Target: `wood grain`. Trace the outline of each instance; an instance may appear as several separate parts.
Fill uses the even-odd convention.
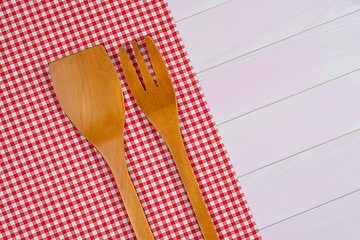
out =
[[[123,135],[124,133],[124,115],[125,111],[123,97],[119,79],[113,65],[104,48],[99,45],[66,57],[51,63],[49,68],[54,89],[57,97],[63,110],[75,126],[96,148],[104,158],[109,166],[114,177],[122,198],[132,226],[137,238],[143,240],[154,239],[140,202],[128,172],[125,160]]]
[[[231,0],[180,0],[182,1],[176,0],[169,0],[167,1],[172,12],[174,18],[177,22],[189,17],[207,10],[218,6],[228,2]]]
[[[275,102],[316,85],[338,77],[360,68],[360,43],[360,31],[354,31],[360,23],[360,11],[330,23],[256,52],[205,72],[198,75],[201,85],[217,124],[219,124]]]
[[[360,235],[359,233],[360,223],[360,190],[354,193],[307,212],[265,229],[261,231],[263,239],[272,240],[286,239],[297,240],[311,239],[322,240],[338,240],[342,239],[351,240],[358,240]]]
[[[322,85],[252,113],[244,116],[220,126],[219,129],[235,169],[236,173],[240,176],[310,148],[346,133],[353,131],[360,128],[360,114],[358,102],[360,102],[360,95],[358,90],[360,87],[360,71],[358,71]]]
[[[185,45],[196,71],[200,72],[217,65],[293,35],[314,27],[360,9],[360,2],[351,0],[341,1],[311,0],[305,0],[296,2],[284,0],[262,1],[256,0],[254,1],[233,1],[184,20],[177,24]]]
[[[280,221],[322,204],[353,191],[360,189],[360,163],[359,159],[360,153],[360,130],[359,130],[295,156],[287,159],[245,176],[241,177],[239,180],[242,186],[246,197],[260,229]]]
[[[232,1],[179,21],[177,25],[198,76],[209,105],[216,121],[238,175],[248,174],[239,178],[259,228],[264,239],[317,239],[358,239],[360,223],[358,211],[360,196],[358,192],[342,198],[337,198],[358,188],[359,157],[359,122],[358,93],[360,73],[356,72],[360,67],[359,43],[360,35],[358,30],[360,1],[346,0],[342,1],[308,0],[299,2],[279,1],[257,1]],[[170,6],[176,16],[176,8]],[[318,85],[333,80],[323,85]]]

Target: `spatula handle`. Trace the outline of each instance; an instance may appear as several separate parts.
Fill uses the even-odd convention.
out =
[[[186,152],[180,133],[176,134],[172,134],[170,138],[166,138],[165,140],[170,150],[181,178],[190,201],[193,208],[200,227],[204,237],[207,240],[217,240],[219,239],[209,213],[206,206],[199,187],[195,176]]]
[[[132,226],[134,230],[136,236],[138,240],[153,240],[154,238],[142,208],[141,204],[128,172],[125,164],[121,164],[125,166],[117,167],[112,167],[112,172],[119,190],[127,212]]]

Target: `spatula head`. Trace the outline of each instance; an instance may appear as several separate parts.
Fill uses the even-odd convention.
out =
[[[103,156],[108,154],[105,152],[111,150],[106,146],[115,139],[119,142],[123,142],[124,118],[124,105],[121,87],[119,79],[115,69],[104,48],[99,45],[74,54],[51,63],[49,68],[51,77],[56,95],[64,112],[76,127],[100,152]]]

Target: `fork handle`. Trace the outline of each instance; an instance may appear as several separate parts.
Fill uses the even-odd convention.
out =
[[[176,134],[169,134],[169,137],[164,139],[169,148],[183,183],[191,204],[193,208],[201,230],[205,239],[208,240],[215,240],[219,239],[203,198],[195,176],[186,152],[182,139],[181,134],[179,129]]]
[[[121,195],[123,201],[130,220],[131,224],[133,228],[137,239],[142,240],[153,240],[154,238],[142,208],[142,206],[132,182],[126,166],[125,158],[122,163],[111,166],[110,167]]]

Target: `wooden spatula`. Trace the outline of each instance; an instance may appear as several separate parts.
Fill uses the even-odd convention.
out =
[[[99,45],[50,63],[49,69],[56,95],[64,112],[79,131],[91,142],[104,158],[109,166],[113,174],[135,233],[137,238],[142,240],[154,239],[128,172],[125,160],[123,137],[124,129],[124,105],[122,92],[118,76],[114,67],[106,52],[102,46]]]

